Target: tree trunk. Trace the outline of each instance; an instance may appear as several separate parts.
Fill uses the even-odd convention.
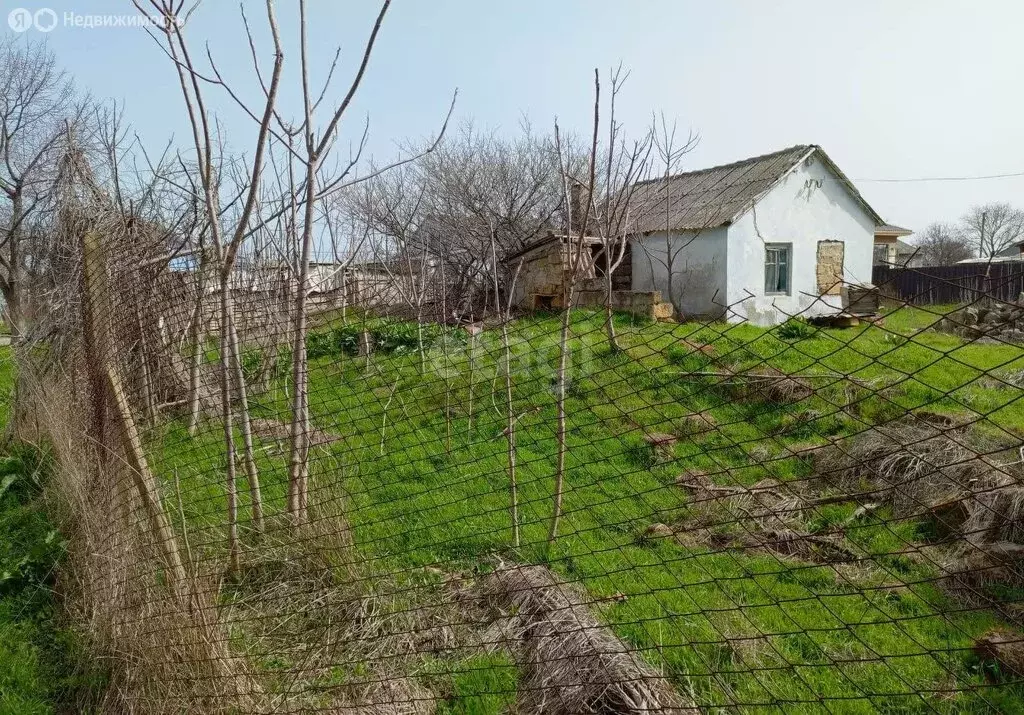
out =
[[[515,428],[516,420],[513,408],[513,394],[511,374],[511,354],[507,327],[508,315],[502,324],[502,337],[504,353],[505,371],[505,389],[507,420],[506,434],[507,440],[507,471],[509,479],[510,493],[510,507],[512,527],[513,546],[519,548],[520,542],[516,469],[517,463]]]
[[[293,524],[298,525],[306,521],[308,497],[309,416],[308,411],[308,365],[305,341],[307,328],[306,313],[307,290],[316,190],[316,163],[311,159],[307,165],[306,189],[303,231],[295,307],[293,338],[293,381],[291,443],[287,505],[288,512]]]
[[[566,455],[566,419],[565,404],[569,325],[571,312],[570,308],[573,296],[571,286],[566,292],[567,299],[563,309],[559,345],[559,364],[556,381],[557,420],[556,435],[558,447],[553,503],[553,509],[548,538],[548,544],[552,543],[557,537],[563,497]]]
[[[137,294],[137,299],[134,306],[134,316],[139,336],[138,346],[139,354],[139,361],[142,385],[147,417],[150,425],[155,425],[157,421],[156,396],[152,368],[150,361],[150,351],[140,303],[141,296]]]
[[[189,331],[189,340],[191,351],[189,363],[188,386],[189,419],[187,428],[189,436],[194,436],[197,430],[201,409],[200,388],[200,373],[204,355],[205,332],[203,328],[203,305],[205,301],[206,285],[206,273],[207,269],[205,257],[201,257],[197,274],[197,293],[193,309],[192,320]]]
[[[228,522],[228,573],[233,576],[239,572],[238,513],[238,502],[236,468],[236,451],[233,428],[233,416],[231,406],[231,380],[232,364],[229,335],[230,329],[230,298],[229,273],[221,272],[221,279],[219,340],[221,384],[221,417],[223,426],[226,450],[226,483]]]
[[[11,336],[12,344],[16,344],[25,331],[25,321],[23,311],[23,274],[20,242],[22,231],[21,225],[24,220],[24,200],[21,187],[17,186],[11,200],[11,216],[7,239],[8,263],[8,274],[6,278],[4,294]]]
[[[609,348],[614,353],[620,352],[620,348],[617,341],[613,320],[612,301],[613,286],[612,271],[612,263],[609,255],[606,262],[608,266],[606,273],[605,325]]]
[[[254,456],[250,413],[247,395],[247,389],[241,361],[239,343],[234,318],[233,304],[229,311],[229,337],[234,376],[239,403],[240,424],[243,440],[243,455],[251,499],[251,512],[253,529],[258,533],[264,532],[264,521],[261,491],[258,471]]]

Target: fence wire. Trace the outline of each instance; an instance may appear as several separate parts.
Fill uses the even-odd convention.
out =
[[[118,712],[603,713],[696,712],[1015,712],[1023,708],[1024,644],[1020,598],[1024,584],[1024,403],[1024,303],[1000,299],[995,288],[961,305],[890,303],[873,316],[828,327],[795,315],[774,328],[749,325],[727,308],[718,320],[660,321],[624,312],[607,316],[602,308],[532,313],[484,306],[460,322],[436,292],[411,304],[393,284],[422,285],[423,275],[366,276],[307,297],[308,335],[295,339],[295,295],[285,283],[206,280],[200,270],[137,256],[138,241],[97,225],[69,247],[46,299],[51,310],[16,346],[20,429],[53,446],[53,512],[69,542],[61,595],[97,661],[109,669],[109,688],[96,709]]]

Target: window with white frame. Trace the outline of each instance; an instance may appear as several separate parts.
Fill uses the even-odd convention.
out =
[[[765,294],[770,295],[789,295],[791,287],[791,266],[792,244],[767,244],[765,258]]]

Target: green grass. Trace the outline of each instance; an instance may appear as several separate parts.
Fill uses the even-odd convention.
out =
[[[1024,351],[1015,346],[966,344],[957,337],[923,330],[941,317],[924,310],[904,309],[889,314],[883,326],[817,330],[798,340],[750,326],[660,324],[616,317],[623,353],[607,350],[599,315],[573,314],[568,398],[567,471],[561,536],[551,549],[546,545],[556,455],[554,375],[558,357],[558,316],[526,317],[511,326],[515,412],[523,415],[517,424],[521,548],[511,546],[500,332],[484,331],[473,353],[463,340],[436,339],[423,369],[416,353],[361,358],[331,354],[310,361],[310,399],[314,425],[343,437],[328,449],[317,448],[311,466],[314,488],[342,495],[357,549],[368,571],[403,576],[429,566],[451,571],[485,568],[496,559],[547,564],[595,598],[598,616],[705,707],[743,704],[751,712],[934,712],[1022,712],[1021,687],[991,688],[970,652],[973,639],[1001,622],[989,612],[963,608],[935,586],[936,568],[899,553],[922,539],[918,523],[895,520],[883,510],[847,529],[847,540],[870,554],[863,568],[840,569],[762,553],[639,538],[651,522],[682,523],[689,513],[687,496],[672,481],[685,468],[707,469],[719,483],[751,484],[768,477],[785,481],[806,478],[811,468],[784,448],[857,432],[913,409],[985,418],[978,428],[993,435],[1024,434],[1022,391],[985,378],[1024,368]],[[223,444],[215,426],[191,439],[177,421],[151,435],[159,454],[154,466],[169,485],[177,473],[194,548],[223,556]],[[427,663],[418,677],[429,684],[441,673],[451,673],[443,712],[500,712],[516,682],[508,663],[444,657]],[[816,395],[792,406],[736,397],[719,379],[694,373],[722,371],[724,365],[738,371],[770,367],[792,374],[815,374]],[[288,455],[264,442],[258,452],[267,509],[283,511]],[[255,416],[287,420],[289,399],[283,383],[252,399]],[[671,455],[655,455],[643,441],[644,432],[672,432],[682,435]],[[719,427],[711,434],[692,435],[683,428],[687,416],[702,410],[713,415]],[[853,506],[822,509],[816,528],[845,521]],[[691,349],[698,342],[714,346],[714,361]],[[867,389],[828,379],[836,374],[856,377]],[[852,398],[859,404],[853,414],[839,408]]]
[[[39,714],[77,710],[87,688],[100,688],[100,681],[91,678],[80,664],[78,643],[72,631],[61,625],[63,621],[54,592],[55,571],[64,551],[63,539],[50,523],[41,504],[41,480],[45,478],[46,462],[40,453],[29,447],[14,447],[0,459],[0,572],[0,712]]]
[[[72,630],[66,627],[55,592],[56,569],[64,554],[64,540],[47,518],[41,491],[50,467],[46,455],[35,447],[13,443],[0,448],[0,713],[36,714],[81,711],[89,693],[100,692],[103,680],[96,669],[84,667],[79,642]],[[0,348],[0,430],[4,429],[9,418],[14,378],[14,367],[9,348]]]

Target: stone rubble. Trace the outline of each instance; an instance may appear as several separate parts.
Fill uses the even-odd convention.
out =
[[[1024,292],[1015,303],[979,304],[963,308],[943,317],[936,329],[971,339],[990,338],[1005,342],[1024,343]]]

